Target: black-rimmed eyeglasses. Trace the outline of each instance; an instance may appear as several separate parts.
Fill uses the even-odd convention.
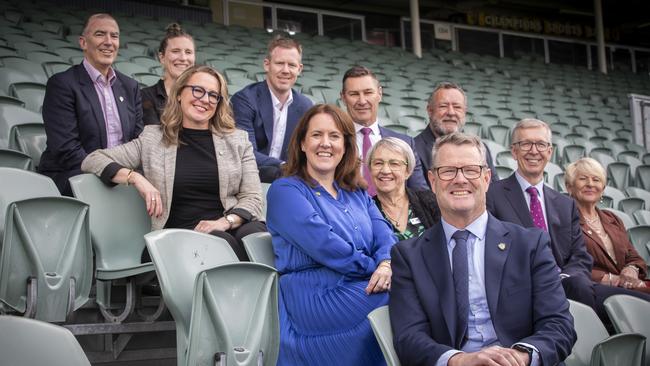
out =
[[[534,145],[539,152],[543,152],[549,149],[552,145],[551,143],[538,141],[540,142],[522,141],[518,141],[520,142],[515,142],[511,144],[514,145],[518,145],[521,150],[526,151],[530,151]]]
[[[209,92],[204,88],[200,86],[194,85],[185,85],[184,88],[191,88],[192,93],[193,97],[200,100],[207,94],[208,96],[208,102],[213,105],[217,105],[222,98],[222,96],[215,92]]]
[[[456,178],[458,171],[462,171],[463,176],[467,179],[470,180],[476,179],[480,177],[483,169],[487,167],[480,165],[467,165],[462,167],[446,166],[438,167],[434,169],[440,179],[444,181],[450,181]]]

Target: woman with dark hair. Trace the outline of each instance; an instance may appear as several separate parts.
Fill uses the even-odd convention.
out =
[[[162,79],[152,86],[142,89],[142,97],[143,121],[144,125],[156,124],[160,124],[160,119],[166,104],[167,98],[175,82],[183,72],[195,64],[195,48],[194,41],[191,35],[183,30],[177,23],[171,23],[166,29],[166,34],[160,44],[158,52],[158,57],[163,69],[163,74]]]
[[[307,111],[294,130],[288,150],[288,160],[285,167],[285,176],[275,181],[269,189],[267,219],[276,257],[276,267],[280,273],[280,303],[281,343],[278,365],[380,365],[385,363],[366,317],[371,310],[387,304],[391,278],[390,249],[396,240],[390,227],[366,192],[359,187],[360,170],[353,123],[349,116],[333,105],[316,105]]]
[[[147,126],[138,138],[128,143],[110,149],[98,150],[86,157],[82,164],[82,171],[96,174],[107,184],[132,184],[144,199],[149,214],[152,218],[152,229],[173,228],[184,228],[212,234],[226,239],[240,259],[248,260],[240,238],[254,232],[265,231],[265,224],[259,221],[262,206],[260,182],[252,147],[244,131],[236,129],[229,103],[225,78],[215,70],[207,66],[195,66],[182,73],[173,87],[160,124]],[[137,167],[142,167],[143,175],[136,171]]]

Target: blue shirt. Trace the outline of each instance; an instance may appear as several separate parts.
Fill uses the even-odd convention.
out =
[[[457,230],[466,230],[470,232],[467,242],[468,246],[468,276],[469,282],[468,291],[469,299],[467,340],[460,350],[451,350],[443,353],[436,363],[436,366],[446,366],[452,356],[460,352],[476,352],[488,347],[501,345],[499,341],[491,319],[485,288],[485,244],[488,216],[487,210],[465,228],[457,228],[443,220],[441,220],[445,236],[450,266],[453,272],[452,255],[456,243],[452,236]],[[534,346],[525,343],[520,344],[534,349],[531,366],[539,365],[539,355]]]

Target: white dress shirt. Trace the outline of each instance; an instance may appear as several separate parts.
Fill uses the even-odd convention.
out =
[[[269,89],[271,96],[273,108],[273,134],[269,154],[272,158],[280,159],[283,147],[284,140],[286,132],[288,109],[293,101],[293,94],[291,91],[287,100],[283,105],[280,101],[274,94],[270,88]]]

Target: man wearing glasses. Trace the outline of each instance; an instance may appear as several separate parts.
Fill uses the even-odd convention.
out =
[[[487,166],[485,147],[478,137],[455,132],[437,139],[432,155],[432,167],[428,174],[432,189],[436,195],[442,219],[418,238],[400,242],[392,248],[392,286],[389,308],[396,351],[403,365],[434,365],[438,366],[473,365],[556,365],[568,356],[576,339],[568,304],[557,274],[557,267],[549,246],[549,236],[543,232],[500,221],[486,212],[486,199],[491,173]]]
[[[542,121],[535,119],[523,119],[514,126],[512,133],[511,152],[519,167],[511,176],[492,185],[487,195],[487,208],[496,218],[528,227],[535,227],[549,233],[551,240],[551,250],[560,269],[559,275],[568,298],[590,306],[595,310],[604,322],[610,323],[603,305],[604,299],[614,294],[629,293],[629,290],[596,284],[591,280],[592,258],[587,252],[579,221],[578,211],[574,200],[554,190],[544,184],[544,168],[551,158],[553,151],[550,127]]]

